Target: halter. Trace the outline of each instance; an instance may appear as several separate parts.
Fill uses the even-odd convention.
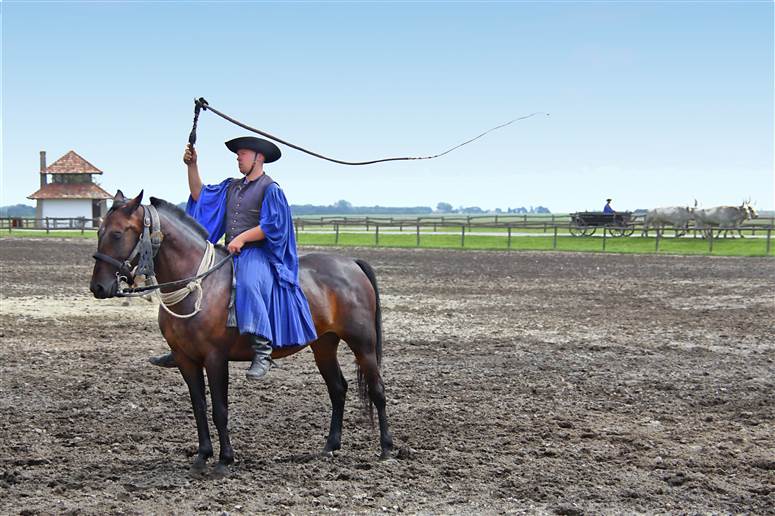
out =
[[[98,252],[94,254],[93,258],[110,264],[117,268],[116,277],[119,284],[123,281],[130,285],[135,283],[135,276],[141,275],[147,278],[155,278],[154,261],[164,237],[161,231],[158,212],[153,205],[141,205],[144,211],[143,220],[143,231],[137,243],[127,258],[122,262],[108,255]],[[132,263],[139,256],[137,267],[133,269]]]

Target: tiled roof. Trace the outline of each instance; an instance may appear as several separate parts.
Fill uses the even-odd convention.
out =
[[[44,173],[49,174],[101,174],[104,173],[72,150],[47,167]]]
[[[27,198],[32,199],[108,199],[114,197],[94,183],[68,184],[53,183],[45,185]]]

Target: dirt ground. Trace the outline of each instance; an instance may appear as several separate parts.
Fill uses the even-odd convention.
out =
[[[152,367],[146,359],[167,349],[156,324],[156,306],[143,300],[95,300],[88,291],[94,241],[1,239],[0,252],[0,512],[15,514],[56,513],[307,513],[334,512],[631,514],[636,513],[772,513],[775,502],[775,259],[425,250],[328,249],[368,260],[377,270],[384,305],[385,357],[383,368],[393,432],[399,451],[393,459],[378,460],[378,436],[362,414],[355,387],[355,367],[347,346],[340,346],[340,359],[350,386],[341,451],[332,458],[320,458],[331,412],[327,393],[308,350],[283,360],[260,387],[243,379],[245,364],[232,364],[230,425],[237,461],[227,478],[192,478],[188,472],[196,447],[196,432],[187,390],[178,372]]]

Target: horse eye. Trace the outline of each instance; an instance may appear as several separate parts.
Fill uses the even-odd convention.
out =
[[[121,231],[115,231],[111,233],[111,237],[115,240],[119,240],[122,238],[123,234]]]

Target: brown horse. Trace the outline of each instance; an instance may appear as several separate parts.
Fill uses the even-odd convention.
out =
[[[342,424],[347,384],[336,358],[339,341],[344,340],[355,355],[358,368],[358,385],[362,401],[377,407],[382,458],[388,456],[393,446],[386,415],[384,387],[380,372],[382,349],[380,301],[374,271],[365,261],[317,253],[302,256],[300,260],[300,283],[309,303],[318,338],[310,343],[317,366],[326,383],[332,405],[332,414],[329,433],[323,452],[329,454],[340,448]],[[201,311],[189,319],[176,318],[160,308],[157,321],[189,390],[197,427],[199,447],[191,469],[202,470],[213,453],[207,418],[203,367],[207,374],[213,406],[213,419],[219,435],[220,449],[218,468],[222,469],[235,461],[228,431],[228,361],[250,361],[253,353],[246,335],[241,337],[236,328],[226,328],[233,268],[228,264],[202,279]],[[141,206],[143,192],[128,201],[119,190],[98,232],[98,254],[90,286],[95,297],[101,299],[117,296],[119,263],[127,260],[143,235],[145,206]],[[179,208],[165,201],[151,197],[151,204],[158,213],[163,238],[153,261],[157,282],[165,283],[195,276],[207,246],[207,231]],[[197,292],[169,308],[184,316],[195,310]],[[297,352],[307,346],[297,346],[273,351],[273,358],[281,358]],[[229,254],[222,246],[216,246],[216,261]]]

